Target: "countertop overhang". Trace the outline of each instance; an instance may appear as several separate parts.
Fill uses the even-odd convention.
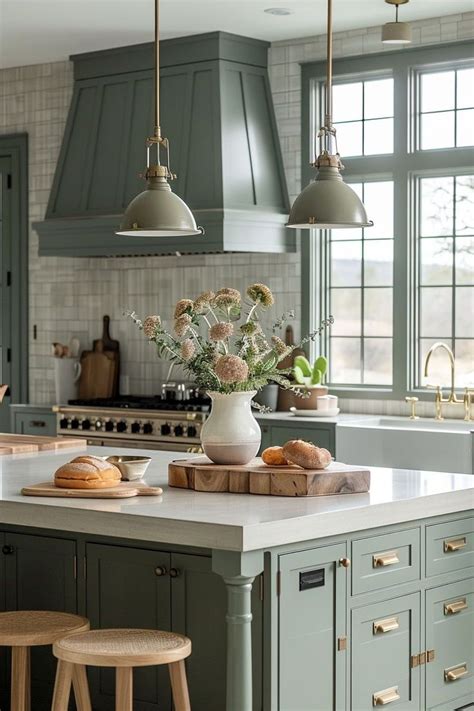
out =
[[[162,497],[143,497],[117,500],[23,497],[20,492],[23,486],[53,479],[54,470],[77,455],[72,451],[19,455],[0,458],[0,523],[196,547],[244,552],[269,548],[446,514],[472,510],[474,503],[474,477],[469,475],[370,467],[372,477],[370,493],[307,498],[295,498],[232,494],[206,493],[170,488],[167,484],[167,465],[171,460],[183,458],[183,453],[89,447],[88,453],[102,456],[112,454],[142,454],[153,457],[145,477],[148,484],[161,486],[164,492]]]

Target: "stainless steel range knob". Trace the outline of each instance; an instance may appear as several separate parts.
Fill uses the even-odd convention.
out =
[[[127,425],[126,421],[122,421],[124,420],[118,422],[116,428],[118,433],[119,432],[125,432],[127,429]]]
[[[100,420],[96,420],[95,425],[95,429],[97,430],[101,430],[103,425],[102,421]]]

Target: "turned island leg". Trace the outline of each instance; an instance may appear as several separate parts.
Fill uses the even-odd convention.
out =
[[[251,601],[252,585],[255,577],[263,571],[263,552],[241,553],[221,551],[213,551],[213,570],[223,577],[227,591],[227,612],[226,617],[227,639],[226,705],[226,711],[252,711],[252,620]]]

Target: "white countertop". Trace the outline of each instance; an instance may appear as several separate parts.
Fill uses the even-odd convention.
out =
[[[363,421],[367,419],[373,419],[373,416],[363,414],[339,413],[338,415],[330,417],[322,417],[294,415],[288,411],[274,411],[274,412],[262,414],[254,412],[255,418],[262,424],[277,422],[282,422],[290,424],[293,422],[303,423],[309,426],[316,426],[319,424],[337,424],[349,422],[356,422]]]
[[[474,476],[371,467],[372,479],[370,493],[307,498],[294,498],[231,494],[210,494],[167,487],[167,464],[173,459],[184,458],[180,453],[89,447],[87,452],[103,456],[110,454],[143,454],[153,457],[145,478],[148,484],[161,486],[164,490],[163,497],[143,497],[120,500],[63,499],[23,497],[19,492],[23,486],[50,480],[57,467],[76,456],[71,450],[55,454],[44,452],[36,454],[0,457],[0,524],[12,524],[157,542],[227,550],[248,551],[319,538],[472,509],[474,502]]]

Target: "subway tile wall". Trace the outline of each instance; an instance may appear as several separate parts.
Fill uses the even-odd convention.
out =
[[[296,310],[295,331],[299,337],[299,315],[302,308],[299,255],[252,255],[238,254],[185,257],[78,259],[37,257],[37,234],[30,227],[29,262],[30,284],[30,359],[29,363],[30,403],[47,404],[54,402],[53,363],[50,348],[52,341],[67,341],[72,334],[79,336],[83,347],[91,346],[92,339],[100,335],[102,314],[110,314],[112,336],[121,341],[123,374],[128,376],[130,392],[149,394],[157,392],[169,366],[157,359],[152,347],[123,315],[125,309],[134,309],[140,314],[159,313],[170,317],[175,301],[181,297],[193,297],[205,289],[230,285],[243,290],[248,283],[257,280],[268,283],[274,291],[277,303],[275,316],[292,307]],[[72,66],[68,61],[0,70],[0,134],[29,133],[29,222],[43,219],[54,173],[72,91]],[[301,104],[300,63],[325,58],[325,40],[324,36],[276,43],[270,48],[269,71],[290,196],[293,201],[299,191],[301,167],[300,134]],[[425,44],[473,38],[474,12],[413,23],[414,44]],[[381,51],[380,27],[337,33],[334,39],[335,57]],[[347,400],[342,403],[346,410],[376,412],[382,407],[378,402]],[[403,410],[400,402],[384,406],[389,415]],[[37,325],[37,339],[33,341],[33,325]]]

